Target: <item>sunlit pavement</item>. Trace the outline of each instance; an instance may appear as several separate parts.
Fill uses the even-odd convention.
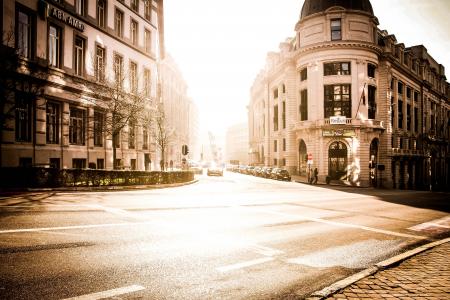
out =
[[[252,299],[302,298],[368,266],[402,252],[413,245],[429,242],[449,235],[450,212],[449,194],[439,193],[316,186],[270,180],[226,172],[224,177],[199,176],[196,184],[171,189],[108,192],[64,193],[37,193],[0,199],[0,299],[91,299],[110,298],[133,299]]]

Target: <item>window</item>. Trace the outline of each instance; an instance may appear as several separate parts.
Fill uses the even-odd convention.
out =
[[[411,130],[411,105],[409,104],[407,104],[407,121],[406,119],[407,129],[408,131]]]
[[[82,16],[86,15],[85,14],[85,0],[76,0],[75,3],[76,13]]]
[[[273,147],[274,150],[272,151],[277,152],[278,151],[277,146],[277,140],[274,140]]]
[[[406,93],[407,99],[411,99],[411,88],[409,87],[406,88]]]
[[[331,20],[331,40],[340,40],[342,39],[341,28],[341,19],[333,19],[335,20]]]
[[[32,132],[32,103],[27,95],[23,93],[17,92],[15,96],[15,131],[16,141],[21,142],[31,142]]]
[[[151,88],[151,74],[149,69],[144,69],[144,92],[146,97],[148,97],[150,96]]]
[[[144,44],[145,52],[150,53],[151,51],[151,31],[146,29],[144,32]]]
[[[96,65],[95,72],[96,80],[100,82],[103,82],[105,78],[105,49],[100,46],[97,46],[96,49],[96,56],[95,67]]]
[[[369,63],[368,66],[368,77],[373,78],[375,78],[376,66],[374,65]]]
[[[96,111],[94,113],[94,146],[103,146],[103,137],[104,119],[104,114],[100,112]]]
[[[86,167],[86,159],[72,159],[72,168],[77,169],[85,169]]]
[[[97,169],[105,169],[105,166],[104,159],[97,159]]]
[[[54,25],[50,25],[49,28],[48,55],[49,65],[55,67],[59,68],[61,64],[61,29],[58,27]]]
[[[23,167],[27,168],[32,167],[32,158],[30,157],[20,157],[19,160],[19,167]]]
[[[116,84],[120,86],[120,88],[123,88],[123,59],[121,55],[115,54],[114,57],[114,72],[115,80]]]
[[[273,98],[276,99],[278,98],[278,89],[279,88],[273,90]]]
[[[376,87],[372,86],[369,85],[368,90],[368,118],[371,119],[375,119],[376,117],[376,112],[377,108],[376,103]]]
[[[50,158],[49,161],[50,167],[58,169],[60,169],[60,158]]]
[[[278,160],[276,159],[272,160],[274,161],[274,166],[278,166]]]
[[[418,108],[416,107],[414,107],[414,132],[418,132],[419,121],[418,116]]]
[[[149,0],[144,0],[144,16],[146,20],[151,21],[151,1]]]
[[[307,80],[307,68],[303,68],[300,72],[300,81],[304,81]]]
[[[283,102],[282,105],[282,128],[285,129],[286,127],[286,102]]]
[[[398,128],[403,128],[403,102],[402,100],[398,100]]]
[[[399,81],[398,84],[398,93],[399,95],[403,95],[403,83]]]
[[[286,151],[286,140],[287,139],[283,138],[283,144],[282,148],[283,146],[283,151]]]
[[[286,88],[285,84],[282,84],[282,94],[285,94],[286,92]]]
[[[131,149],[135,149],[135,141],[136,137],[135,133],[136,129],[135,121],[133,120],[132,119],[129,123],[128,128],[129,132],[128,139],[128,148]]]
[[[16,18],[16,47],[18,55],[27,58],[31,58],[32,52],[32,16],[19,8]]]
[[[56,103],[51,102],[47,102],[46,107],[46,143],[49,144],[58,144],[59,142],[59,123],[60,115],[59,108],[60,106]]]
[[[308,94],[306,89],[300,92],[300,121],[303,121],[308,120]]]
[[[85,45],[85,41],[83,38],[76,36],[75,38],[74,59],[74,65],[75,75],[82,76],[84,75],[84,61]]]
[[[278,131],[278,105],[275,105],[274,108],[273,123],[274,127],[274,131]]]
[[[98,26],[104,28],[106,23],[106,0],[98,0],[97,3],[97,22]]]
[[[138,24],[135,20],[131,20],[131,31],[130,35],[131,39],[131,43],[134,45],[137,45],[138,43]]]
[[[70,115],[69,136],[69,140],[70,144],[79,145],[84,145],[85,143],[85,111],[77,108],[70,108]]]
[[[285,167],[286,165],[286,158],[283,158],[281,161],[281,166]]]
[[[351,73],[351,66],[350,62],[337,62],[333,63],[325,63],[324,66],[324,74],[325,76],[334,75],[350,75]]]
[[[332,116],[345,116],[351,119],[351,96],[350,92],[351,88],[351,85],[324,85],[324,98],[325,102],[324,104],[325,111],[324,113],[326,119]]]
[[[138,86],[137,75],[137,64],[133,62],[130,62],[130,79],[129,77],[130,83],[130,91],[133,93],[137,93]]]
[[[137,12],[138,12],[139,8],[139,0],[131,0],[130,3],[131,9]]]
[[[130,159],[130,169],[132,170],[136,170],[136,159]]]
[[[148,150],[149,142],[149,133],[147,128],[144,128],[143,131],[143,150]]]
[[[123,12],[117,9],[116,8],[115,15],[115,32],[118,37],[123,37],[123,20],[124,16]]]

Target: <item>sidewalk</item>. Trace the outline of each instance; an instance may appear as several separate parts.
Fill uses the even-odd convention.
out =
[[[374,267],[370,268],[341,281],[331,286],[313,294],[309,299],[313,300],[324,299],[397,299],[403,300],[416,299],[450,299],[450,239],[448,238],[442,241],[423,246],[378,264]],[[359,277],[360,279],[352,280]]]
[[[352,185],[350,183],[346,184],[345,182],[334,180],[331,181],[330,184],[326,184],[326,182],[319,180],[318,180],[317,184],[314,185],[316,185],[327,186],[325,185],[332,186],[341,186],[346,187],[365,188],[363,187]],[[292,175],[291,174],[292,181],[305,184],[309,184],[306,176]]]

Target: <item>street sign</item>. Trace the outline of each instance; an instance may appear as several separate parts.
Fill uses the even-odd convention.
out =
[[[331,126],[332,125],[345,125],[346,123],[346,116],[333,116],[329,118]]]

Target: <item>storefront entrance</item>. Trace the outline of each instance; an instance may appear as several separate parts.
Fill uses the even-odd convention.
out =
[[[330,145],[328,154],[329,160],[329,165],[328,169],[329,171],[329,175],[332,180],[345,180],[347,177],[347,149],[346,145],[342,142],[334,142]]]

